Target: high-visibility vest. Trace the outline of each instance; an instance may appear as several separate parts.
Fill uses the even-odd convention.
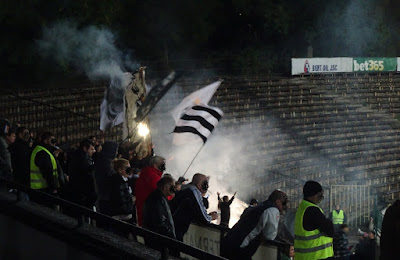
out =
[[[295,222],[295,227],[294,246],[295,250],[296,260],[309,260],[324,259],[333,256],[333,238],[325,236],[317,229],[310,231],[305,230],[303,226],[303,220],[304,214],[307,208],[312,206],[320,209],[323,214],[322,209],[310,202],[303,200],[300,204],[296,213]]]
[[[57,165],[56,161],[54,157],[45,147],[38,145],[34,148],[34,149],[31,155],[30,162],[30,187],[33,189],[43,189],[48,187],[48,185],[46,179],[45,179],[40,171],[39,167],[35,164],[35,159],[38,152],[43,151],[47,152],[49,154],[53,168],[53,175],[56,179],[58,184],[58,178]]]
[[[336,210],[335,209],[332,213],[332,220],[333,224],[343,224],[344,220],[344,214],[343,210],[340,210],[338,214]]]

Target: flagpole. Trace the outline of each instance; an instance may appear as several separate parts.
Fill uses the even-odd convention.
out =
[[[203,143],[203,144],[198,151],[194,157],[184,173],[182,177],[184,177],[187,172],[193,163],[194,161],[197,157],[201,151],[202,149],[205,145],[205,143]]]

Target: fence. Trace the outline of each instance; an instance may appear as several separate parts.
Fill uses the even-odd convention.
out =
[[[349,226],[357,228],[369,221],[374,201],[370,194],[370,186],[364,185],[331,185],[330,196],[330,209],[331,213],[335,207],[338,203],[347,216]]]
[[[89,218],[96,223],[101,222],[107,226],[112,226],[119,230],[125,230],[130,232],[141,244],[147,239],[154,241],[160,246],[158,250],[161,252],[161,259],[168,259],[169,251],[167,248],[181,253],[182,259],[204,259],[211,260],[226,259],[219,256],[220,252],[220,241],[226,232],[226,228],[222,228],[212,224],[209,225],[192,223],[182,242],[164,236],[134,225],[123,222],[68,201],[37,190],[31,189],[23,185],[7,180],[0,178],[0,212],[11,213],[14,208],[4,205],[14,205],[18,208],[18,203],[23,208],[25,202],[20,201],[21,198],[4,191],[5,183],[12,185],[20,191],[24,191],[31,196],[34,194],[46,200],[53,205],[58,205],[61,209],[66,208],[73,209],[76,215],[78,225],[72,229],[77,229],[84,226],[84,219]],[[280,259],[281,252],[288,249],[288,245],[280,242],[272,241],[264,241],[252,259]],[[48,226],[53,224],[44,220],[42,216],[44,210],[36,205],[37,211],[42,213],[36,216],[37,220],[35,223],[47,223]],[[18,212],[17,218],[29,214],[26,212]],[[67,232],[62,231],[65,228],[61,228],[62,233],[61,240],[67,236]],[[122,250],[117,248],[115,254],[122,254]],[[30,208],[35,207],[35,205],[30,205]],[[84,233],[79,235],[83,237]],[[53,229],[58,229],[54,226]]]

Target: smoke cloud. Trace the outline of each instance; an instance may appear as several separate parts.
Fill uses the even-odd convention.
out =
[[[43,57],[54,59],[61,67],[66,68],[72,67],[77,70],[86,74],[90,80],[103,79],[108,79],[118,78],[124,87],[130,82],[127,82],[128,78],[124,76],[125,71],[124,67],[131,70],[138,67],[137,63],[131,60],[131,52],[123,52],[115,46],[116,37],[111,31],[106,28],[102,27],[89,26],[81,28],[74,22],[66,21],[62,21],[43,29],[43,38],[37,41],[37,45],[40,53]]]
[[[382,45],[390,35],[386,28],[388,26],[382,26],[384,22],[384,12],[380,8],[379,1],[373,0],[355,0],[351,1],[335,1],[327,5],[325,11],[321,15],[319,19],[319,25],[316,45],[319,45],[320,51],[314,54],[318,55],[338,57],[336,56],[383,56],[385,51]]]
[[[230,226],[236,223],[245,208],[248,205],[238,198],[248,201],[255,192],[248,187],[251,182],[254,163],[253,157],[255,153],[261,154],[265,147],[256,147],[257,140],[252,134],[253,127],[245,123],[234,128],[229,128],[229,121],[233,118],[223,118],[215,129],[184,177],[190,180],[195,173],[202,173],[210,177],[209,201],[210,205],[209,211],[217,210],[217,192],[221,192],[221,197],[225,195],[231,197],[236,190],[238,195],[231,206],[231,217]],[[195,88],[188,89],[175,85],[170,90],[160,101],[150,114],[151,136],[152,140],[155,145],[155,153],[166,158],[167,171],[175,178],[182,176],[201,147],[202,143],[191,145],[176,146],[172,145],[173,130],[175,126],[173,118],[169,113],[186,95],[205,85],[200,85]],[[268,164],[272,157],[266,156],[265,164]],[[220,104],[209,104],[221,108]],[[259,125],[260,122],[254,122],[252,124]],[[254,150],[248,154],[249,149]],[[246,138],[238,138],[239,135]],[[264,126],[267,132],[268,127]],[[262,200],[267,198],[267,194]]]
[[[235,110],[228,99],[214,97],[210,104],[223,110],[225,114],[185,176],[190,179],[194,174],[199,172],[211,177],[210,182],[210,210],[217,210],[217,192],[230,197],[237,190],[237,196],[244,201],[236,199],[231,207],[232,215],[231,225],[236,222],[246,205],[243,201],[248,202],[253,196],[260,200],[265,200],[274,189],[281,189],[288,193],[292,205],[302,198],[302,187],[309,178],[319,181],[325,188],[327,198],[322,206],[329,212],[329,189],[335,175],[350,174],[350,169],[334,154],[345,153],[341,143],[330,143],[326,146],[314,145],[313,137],[309,139],[306,134],[295,128],[277,115],[269,114],[268,109],[257,115],[251,115],[261,107],[267,108],[268,104],[261,100],[253,100],[249,102],[236,96],[233,87],[228,96],[235,96],[241,101],[235,104],[241,107]],[[167,158],[167,172],[176,178],[183,175],[189,165],[199,149],[201,145],[172,146],[172,132],[175,126],[172,117],[169,113],[186,95],[206,85],[207,80],[203,80],[201,86],[197,81],[182,83],[182,86],[174,86],[160,101],[150,115],[151,136],[155,146],[155,153]],[[342,114],[337,118],[326,118],[327,124],[331,120],[332,125],[338,126],[338,120],[345,122],[351,117],[347,114]],[[348,103],[339,98],[335,100],[335,106],[347,107]],[[226,92],[222,85],[215,95],[217,96]],[[353,183],[357,180],[345,180],[347,184]],[[364,115],[356,113],[350,116],[360,117]],[[322,131],[317,134],[323,137],[326,133]]]

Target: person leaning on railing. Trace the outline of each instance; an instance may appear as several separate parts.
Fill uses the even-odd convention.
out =
[[[176,236],[178,240],[182,241],[185,234],[188,230],[191,222],[196,220],[202,223],[209,223],[213,220],[217,219],[218,215],[217,212],[212,212],[208,214],[205,206],[203,200],[203,194],[207,193],[208,187],[208,177],[201,173],[197,173],[192,177],[192,182],[188,184],[186,188],[180,191],[171,202],[171,209],[173,213],[173,217],[175,225]]]
[[[143,227],[147,229],[165,236],[176,239],[175,227],[171,212],[168,201],[168,197],[175,193],[175,182],[173,178],[169,176],[163,176],[157,183],[157,189],[152,192],[147,198],[144,205],[143,210]],[[159,249],[160,246],[158,241],[150,238],[145,239],[146,244],[155,249]]]
[[[242,214],[240,219],[232,228],[223,239],[221,242],[221,255],[231,260],[250,260],[257,250],[261,243],[262,239],[273,240],[276,238],[278,231],[278,226],[281,213],[285,210],[288,199],[287,195],[283,192],[278,190],[274,190],[267,199],[255,207],[247,210],[246,214]]]

